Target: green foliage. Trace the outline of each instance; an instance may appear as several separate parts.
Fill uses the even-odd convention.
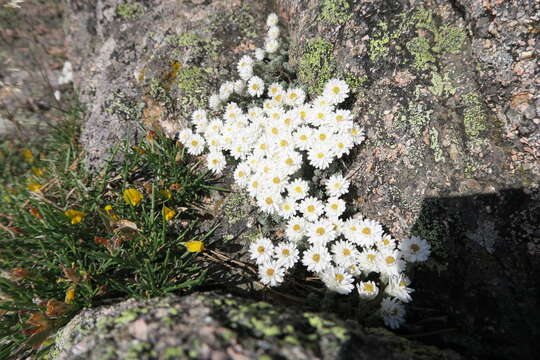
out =
[[[379,59],[388,55],[389,49],[390,35],[388,32],[388,25],[382,22],[381,22],[370,40],[369,45],[369,56],[371,61],[374,62],[378,61]]]
[[[135,4],[123,3],[124,4],[119,4],[116,9],[116,15],[123,19],[128,20],[133,20],[143,15],[144,13],[144,8],[143,6],[139,4]]]
[[[349,20],[352,16],[352,14],[348,0],[324,0],[321,6],[321,17],[323,21],[329,24],[342,24]]]
[[[298,78],[307,85],[308,93],[311,95],[319,95],[322,91],[325,83],[332,78],[336,70],[333,54],[333,44],[322,38],[314,38],[307,43],[303,51],[303,54],[299,61],[298,68]]]
[[[210,234],[196,232],[201,201],[216,180],[193,162],[175,142],[151,132],[142,143],[126,150],[122,164],[111,163],[99,174],[88,173],[81,161],[82,152],[78,143],[79,127],[78,109],[74,108],[70,117],[46,137],[29,144],[5,141],[0,146],[0,258],[0,358],[4,358],[20,349],[39,344],[76,314],[81,308],[98,305],[109,299],[121,297],[151,297],[185,292],[205,281],[205,270],[194,262],[195,254],[187,252],[184,242],[191,240],[204,240]],[[137,205],[127,205],[124,193],[125,189],[136,189],[143,197]],[[164,214],[168,208],[177,213],[166,219]],[[41,186],[39,193],[29,191],[29,186]],[[67,209],[81,212],[72,214]]]
[[[480,134],[480,133],[486,129],[486,120],[487,116],[484,110],[482,102],[478,94],[470,93],[463,96],[463,102],[465,107],[463,115],[463,120],[465,129],[465,133],[471,138],[477,138]]]

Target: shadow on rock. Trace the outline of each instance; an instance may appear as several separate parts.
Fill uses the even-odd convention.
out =
[[[425,199],[418,219],[411,232],[426,237],[433,243],[433,257],[426,265],[431,270],[419,269],[414,279],[416,291],[409,321],[411,328],[422,341],[453,349],[472,357],[498,359],[529,359],[540,350],[538,345],[540,322],[538,310],[540,266],[540,230],[537,223],[540,218],[540,195],[537,190],[507,189],[491,194],[480,194],[471,196]]]

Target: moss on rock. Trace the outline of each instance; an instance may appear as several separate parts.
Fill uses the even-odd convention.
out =
[[[336,67],[333,52],[334,48],[332,43],[325,39],[318,37],[307,42],[303,50],[303,54],[300,59],[298,65],[298,78],[307,85],[308,93],[312,95],[318,95],[321,93],[325,83],[332,78],[336,70]]]
[[[342,24],[348,21],[352,16],[352,14],[348,0],[324,0],[321,5],[321,18],[324,22],[335,25],[338,24]]]

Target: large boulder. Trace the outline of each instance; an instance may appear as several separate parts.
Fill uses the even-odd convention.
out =
[[[184,125],[192,110],[205,103],[208,95],[233,74],[235,59],[262,44],[263,23],[268,12],[277,11],[290,35],[289,65],[297,71],[298,79],[312,97],[319,93],[323,83],[331,77],[345,78],[353,92],[347,103],[367,132],[367,141],[345,160],[355,191],[349,199],[362,214],[381,222],[398,238],[414,234],[424,237],[433,245],[433,258],[417,273],[414,280],[417,290],[407,332],[431,343],[453,347],[470,356],[498,358],[529,358],[536,352],[539,320],[537,315],[540,235],[537,227],[540,171],[540,114],[538,53],[540,4],[530,1],[431,0],[401,1],[376,0],[356,1],[345,0],[203,1],[174,1],[68,0],[67,27],[75,71],[75,84],[87,109],[82,139],[90,167],[100,167],[112,149],[122,141],[134,141],[139,135],[139,125],[160,126],[170,132]],[[245,196],[234,194],[212,202],[223,224],[215,234],[241,245],[253,237],[257,215]]]
[[[444,351],[407,340],[380,328],[360,328],[356,323],[346,323],[331,316],[297,311],[243,298],[215,294],[195,294],[183,297],[160,298],[143,301],[130,300],[113,305],[84,311],[75,317],[59,334],[51,356],[53,360],[152,359],[295,359],[299,360],[326,359],[460,359],[453,351]]]

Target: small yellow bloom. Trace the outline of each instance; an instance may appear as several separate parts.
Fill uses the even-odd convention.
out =
[[[44,187],[40,184],[34,183],[29,183],[27,187],[29,191],[34,192],[41,192],[41,188]]]
[[[22,155],[26,162],[31,163],[34,161],[34,157],[32,152],[30,149],[26,149],[26,148],[22,150]]]
[[[185,247],[186,246],[188,252],[200,252],[204,250],[205,249],[204,244],[202,241],[189,241],[185,243]]]
[[[123,195],[124,193],[124,199],[126,203],[127,204],[133,206],[137,206],[143,198],[143,196],[138,190],[132,188],[124,190]]]
[[[160,195],[168,200],[171,199],[172,195],[172,192],[170,190],[166,189],[159,191]]]
[[[112,205],[109,204],[104,207],[104,209],[109,217],[113,220],[115,221],[119,220],[119,217],[114,213]]]
[[[71,224],[77,224],[81,222],[86,215],[84,212],[79,211],[71,209],[69,209],[65,211],[65,215],[71,219]]]
[[[34,167],[33,166],[32,171],[36,177],[37,176],[40,177],[44,175],[44,170],[40,168]]]
[[[177,213],[176,211],[165,206],[163,208],[163,214],[164,218],[168,221],[172,219]]]
[[[71,286],[66,292],[65,298],[64,302],[68,304],[71,304],[73,301],[75,297],[75,287]]]

